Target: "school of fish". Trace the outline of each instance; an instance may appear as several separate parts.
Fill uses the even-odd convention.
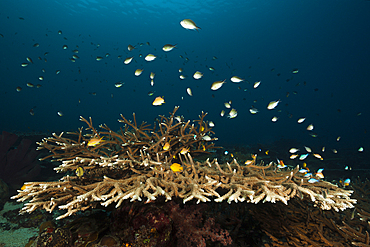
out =
[[[230,88],[237,86],[237,88],[244,91],[259,90],[263,90],[265,83],[260,80],[251,83],[246,79],[248,75],[234,75],[234,70],[229,77],[217,75],[218,79],[213,79],[217,70],[215,67],[207,66],[200,66],[196,69],[190,69],[186,66],[190,59],[186,52],[181,51],[181,43],[177,44],[163,44],[160,49],[153,48],[150,52],[145,53],[141,51],[143,46],[151,47],[150,42],[134,44],[128,44],[124,55],[118,55],[118,59],[122,60],[123,67],[132,69],[133,76],[138,77],[148,76],[150,87],[156,87],[155,80],[156,71],[145,70],[145,68],[148,64],[167,59],[167,54],[176,51],[183,52],[179,56],[182,63],[181,68],[178,68],[179,78],[182,81],[188,82],[183,93],[191,97],[201,96],[203,93],[194,86],[194,82],[201,83],[206,83],[209,87],[210,92],[218,93],[226,87]],[[235,119],[238,115],[238,107],[249,109],[250,114],[255,115],[264,110],[270,111],[275,113],[270,117],[270,121],[275,123],[281,119],[281,107],[283,100],[281,95],[276,95],[275,99],[266,100],[267,105],[265,109],[257,109],[254,105],[248,106],[234,105],[231,99],[223,103],[225,109],[219,108],[221,117],[225,116],[229,119]],[[325,146],[320,150],[313,151],[309,146],[303,146],[303,148],[293,147],[287,150],[290,159],[296,159],[302,162],[311,156],[319,160],[324,160]],[[35,59],[27,56],[19,63],[24,70],[28,70],[40,62],[46,63],[49,52],[46,51]],[[69,61],[76,64],[82,55],[79,52],[80,46],[76,45],[71,49],[72,45],[63,44],[60,49],[70,53]],[[33,82],[25,82],[26,88],[42,88],[41,84],[34,82],[37,81],[41,83],[49,79],[45,70],[43,68]],[[310,177],[309,183],[319,182],[324,177],[322,168],[312,174],[306,166],[299,171]],[[181,27],[187,30],[194,30],[199,33],[202,29],[191,19],[183,19],[180,23]],[[152,105],[157,107],[165,104],[165,95],[160,96],[156,91],[151,90],[146,94],[150,97],[155,96]],[[87,146],[92,148],[104,142],[103,138],[97,137],[93,137],[88,141]],[[314,138],[319,135],[313,132],[316,127],[314,123],[310,123],[304,127],[308,134]],[[110,53],[105,52],[92,58],[97,62],[102,63],[110,57]],[[120,91],[128,82],[122,80],[111,84]],[[302,126],[304,122],[312,120],[305,116],[299,116],[295,121]],[[180,164],[174,163],[170,168],[175,172],[181,172],[183,169]],[[283,169],[287,167],[282,160],[277,160],[278,168]],[[77,176],[83,176],[84,171],[81,167],[76,170]],[[170,142],[166,142],[162,149],[167,151],[171,147]],[[17,85],[15,89],[18,93],[23,93],[22,85]],[[291,74],[296,75],[301,71],[297,68],[290,70]],[[343,179],[342,185],[347,186],[350,184],[350,179]],[[38,50],[42,47],[41,43],[34,43],[33,47]],[[64,74],[60,69],[56,69],[54,75]],[[62,111],[58,110],[56,112],[59,117],[65,116]],[[213,56],[207,61],[213,61],[218,60],[217,56]],[[35,106],[28,112],[35,116]],[[179,153],[186,154],[190,150],[185,148]],[[361,153],[365,151],[362,146],[356,150]],[[100,44],[91,44],[100,50]],[[332,151],[335,155],[339,150],[332,148]],[[209,126],[214,127],[215,123],[210,121]],[[338,143],[341,139],[340,135],[335,139]],[[246,162],[251,162],[256,159],[256,156],[252,156],[253,160]],[[58,35],[62,35],[62,31],[58,30]],[[95,96],[96,92],[88,93]],[[289,97],[290,93],[288,92],[285,97]],[[291,94],[298,94],[294,90]],[[181,96],[181,100],[184,100],[184,96]],[[65,36],[63,40],[68,40]],[[81,73],[80,68],[77,73]],[[77,100],[80,104],[81,99]],[[252,102],[256,103],[257,99]],[[229,68],[231,67],[226,63]]]

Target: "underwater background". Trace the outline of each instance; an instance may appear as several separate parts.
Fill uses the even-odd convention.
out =
[[[0,247],[36,246],[36,242],[43,242],[43,232],[54,234],[61,226],[77,235],[79,224],[94,225],[89,237],[84,246],[95,241],[103,246],[103,235],[132,229],[129,218],[142,217],[143,212],[160,212],[173,222],[166,231],[174,236],[166,240],[170,247],[174,239],[185,246],[194,246],[194,233],[206,224],[198,224],[214,218],[222,226],[208,224],[209,231],[203,229],[201,239],[211,236],[212,230],[222,230],[225,242],[230,233],[234,246],[260,246],[264,243],[281,241],[287,243],[296,230],[308,230],[304,236],[321,244],[323,237],[318,240],[316,234],[325,231],[325,236],[335,243],[353,244],[354,236],[343,238],[342,230],[350,229],[353,234],[367,236],[357,241],[369,245],[370,194],[369,169],[370,21],[370,0],[364,0],[227,0],[127,0],[16,0],[0,0]],[[96,128],[105,123],[110,129],[118,132],[123,125],[117,121],[121,115],[130,120],[135,112],[137,122],[145,121],[152,125],[159,115],[167,116],[179,105],[176,115],[183,115],[185,120],[195,120],[206,111],[205,123],[214,123],[215,146],[224,148],[204,150],[211,153],[199,159],[217,158],[220,163],[236,161],[247,166],[257,160],[259,165],[276,163],[278,169],[288,171],[299,165],[306,173],[316,171],[315,177],[355,191],[354,196],[359,202],[355,209],[331,216],[333,212],[324,213],[309,202],[304,204],[296,197],[286,207],[281,203],[209,203],[205,205],[183,205],[179,197],[168,203],[159,200],[152,204],[125,203],[118,212],[111,209],[86,216],[79,212],[64,221],[54,222],[60,213],[58,209],[51,214],[39,210],[31,214],[18,215],[23,204],[9,198],[28,188],[24,182],[35,181],[58,181],[61,176],[52,169],[61,163],[38,158],[47,156],[47,150],[36,151],[36,142],[55,133],[74,131],[86,126],[79,117],[90,118]],[[188,30],[179,23],[185,19],[191,19],[198,26],[198,30]],[[210,88],[215,81],[225,81],[217,91]],[[158,106],[152,104],[158,96],[164,98],[165,103]],[[167,44],[176,45],[174,49],[166,52],[162,48]],[[177,236],[183,227],[187,242]],[[75,173],[79,177],[84,175],[84,170],[79,166]],[[147,54],[156,55],[154,61],[145,61]],[[196,80],[193,74],[198,71],[204,75]],[[280,227],[270,227],[270,222],[279,222]],[[243,80],[237,83],[230,81],[235,76]],[[143,69],[142,75],[135,76],[136,69]],[[120,246],[131,246],[121,238]],[[207,246],[221,246],[213,243],[208,239]],[[130,63],[124,64],[128,57],[134,57]],[[193,220],[193,227],[183,224]],[[152,82],[150,77],[151,73],[156,73]],[[333,224],[335,231],[327,231]],[[158,234],[151,231],[146,236]],[[329,194],[322,190],[324,198]],[[309,224],[308,215],[313,219]]]
[[[121,126],[117,121],[120,113],[131,120],[132,112],[136,113],[138,121],[145,121],[151,124],[158,115],[168,115],[176,106],[180,106],[178,113],[189,119],[196,119],[201,111],[208,112],[207,120],[212,120],[219,145],[246,145],[260,143],[270,143],[282,139],[293,140],[312,147],[352,151],[356,156],[358,148],[363,147],[365,153],[368,147],[370,54],[370,0],[285,1],[160,1],[154,0],[132,1],[83,0],[79,1],[40,1],[0,1],[0,43],[1,47],[0,66],[1,93],[0,129],[12,132],[34,132],[46,133],[76,130],[83,125],[79,120],[79,116],[92,117],[95,127],[104,122],[112,129],[117,129]],[[201,30],[186,30],[179,24],[182,19],[192,19]],[[231,119],[226,117],[230,109],[225,108],[224,103],[230,101],[239,115]],[[226,83],[217,92],[210,89],[212,82],[226,80]],[[156,96],[164,96],[165,104],[158,106],[151,105]],[[268,102],[282,100],[274,110],[266,109]],[[166,44],[176,44],[176,48],[169,52],[163,52],[162,47]],[[197,81],[191,76],[197,71],[204,73],[204,77]],[[233,75],[245,79],[240,83],[233,83],[229,80]],[[158,57],[151,63],[143,60],[150,53]],[[155,72],[154,85],[150,85],[149,72]],[[136,69],[145,69],[139,77],[133,74]],[[132,55],[134,60],[127,65],[122,62]],[[307,118],[304,123],[298,125],[297,120],[303,117]],[[259,110],[257,114],[250,114],[252,106]],[[314,131],[305,130],[310,123],[314,125]],[[261,81],[259,88],[253,88],[255,81]],[[186,91],[189,86],[194,96],[189,96]],[[122,88],[115,87],[116,82],[123,82]],[[221,110],[226,110],[225,117],[220,116]],[[271,122],[273,116],[278,116],[278,121]],[[128,44],[136,48],[128,52]],[[78,59],[71,61],[72,55],[78,55]],[[179,74],[185,75],[186,79],[180,80]],[[95,60],[98,56],[103,57],[101,61]],[[183,73],[177,72],[182,67]]]

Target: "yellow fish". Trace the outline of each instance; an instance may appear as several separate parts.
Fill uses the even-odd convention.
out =
[[[239,83],[245,80],[237,76],[233,76],[233,78],[232,76],[230,80],[235,83]]]
[[[314,129],[314,125],[313,124],[309,124],[311,125],[308,125],[306,129],[309,131],[312,131]]]
[[[163,151],[164,149],[165,151],[169,150],[170,146],[170,143],[168,142],[167,141],[163,147]]]
[[[233,108],[232,108],[229,113],[227,117],[231,119],[236,117],[237,115],[237,110]]]
[[[253,87],[256,88],[260,85],[261,81],[257,81],[255,82]]]
[[[300,155],[294,154],[293,153],[290,157],[290,159],[294,159],[298,157]]]
[[[313,156],[321,160],[323,160],[322,156],[319,154],[314,153]]]
[[[268,104],[267,109],[271,110],[277,107],[277,105],[282,101],[278,100],[276,101],[272,101]]]
[[[128,57],[124,60],[124,64],[128,64],[132,61],[133,57]]]
[[[23,184],[23,187],[22,185],[21,190],[25,190],[26,188],[30,186],[30,184]]]
[[[79,177],[83,176],[84,172],[84,169],[82,167],[78,167],[75,172],[78,177]]]
[[[145,58],[146,61],[152,61],[156,59],[156,56],[152,54],[148,54]]]
[[[183,28],[187,29],[194,30],[194,29],[198,31],[200,29],[202,29],[196,25],[191,19],[185,19],[181,21],[180,24]]]
[[[135,72],[135,76],[140,76],[142,73],[144,69],[137,69]]]
[[[168,52],[175,48],[177,46],[175,45],[167,44],[165,45],[164,45],[162,49],[164,50],[162,51]]]
[[[212,82],[211,89],[212,90],[217,90],[222,87],[223,84],[226,83],[226,79],[222,81],[217,81],[213,83]]]
[[[189,148],[184,148],[186,147],[182,148],[182,151],[181,149],[180,154],[186,154],[189,150]]]
[[[91,147],[92,145],[93,147],[98,145],[98,143],[99,145],[101,141],[105,141],[101,139],[103,139],[103,137],[99,138],[94,138],[96,137],[92,138],[88,141],[87,146]]]
[[[183,167],[179,164],[177,163],[173,163],[170,167],[173,172],[179,172],[183,171]]]
[[[164,102],[165,104],[165,102],[163,98],[164,97],[156,97],[152,104],[152,105],[157,106],[159,106],[163,104]]]
[[[249,160],[245,161],[245,165],[248,165],[255,164],[257,156],[257,154],[251,154],[251,156],[253,160]]]
[[[203,77],[203,73],[199,72],[201,71],[196,71],[193,76],[194,79],[201,79]]]
[[[187,90],[186,90],[189,96],[192,96],[192,92],[191,88],[187,88]]]
[[[247,165],[254,164],[254,160],[246,160],[244,164]]]

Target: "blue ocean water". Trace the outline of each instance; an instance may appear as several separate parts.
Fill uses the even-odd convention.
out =
[[[106,0],[56,1],[51,0],[19,1],[4,1],[0,2],[0,79],[1,83],[0,98],[0,130],[24,132],[49,132],[72,131],[83,125],[78,116],[92,117],[95,126],[105,122],[112,130],[121,127],[117,120],[121,114],[130,119],[134,111],[138,120],[152,123],[158,115],[168,115],[176,106],[180,106],[178,113],[189,119],[196,119],[202,111],[208,112],[207,120],[213,120],[219,144],[244,145],[273,142],[280,139],[293,139],[307,145],[357,151],[358,147],[370,148],[368,135],[370,114],[368,97],[370,92],[370,1],[360,0],[337,0],[317,1],[299,0],[275,1],[271,0],[229,1],[161,1],[153,0],[131,1]],[[184,29],[179,22],[184,19],[192,19],[201,29],[197,31]],[[229,111],[223,104],[230,101],[239,114],[231,120],[226,117]],[[210,89],[212,82],[224,79],[228,82],[215,92]],[[165,104],[156,107],[151,104],[156,96],[164,96]],[[274,110],[267,110],[267,104],[271,101],[280,99],[281,103]],[[168,53],[161,50],[164,44],[177,44],[176,48]],[[158,57],[150,63],[143,59],[150,52]],[[204,72],[203,78],[199,80],[191,78],[195,71]],[[234,75],[243,78],[244,82],[237,84],[229,80]],[[313,123],[315,138],[306,129],[307,125]],[[155,72],[154,86],[150,85],[149,72]],[[143,74],[137,78],[134,74],[135,69],[144,69]],[[127,65],[123,64],[124,59],[134,55],[133,61]],[[185,81],[179,78],[179,67],[184,69]],[[260,110],[254,116],[248,111],[252,106]],[[41,84],[41,88],[27,87],[26,83]],[[306,117],[306,121],[298,125],[297,118]],[[254,90],[253,83],[261,80],[260,86]],[[121,81],[125,84],[117,89],[114,84]],[[190,86],[194,96],[189,96],[186,91]],[[136,47],[132,52],[127,49],[129,44]],[[71,63],[72,55],[78,55],[78,59]],[[270,121],[273,116],[279,117],[277,122]],[[226,111],[225,117],[220,116],[221,109]],[[155,91],[154,96],[148,96],[149,91]],[[27,62],[26,57],[30,57],[34,63]],[[103,57],[102,61],[96,61],[97,56]],[[28,67],[22,67],[21,63],[28,63]],[[17,87],[23,88],[20,92],[15,91]],[[63,116],[58,116],[57,111],[63,112]],[[298,68],[297,74],[291,72]]]

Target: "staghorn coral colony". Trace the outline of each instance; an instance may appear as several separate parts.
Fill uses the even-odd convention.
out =
[[[211,201],[232,203],[243,202],[258,204],[264,202],[281,202],[287,205],[289,200],[297,200],[323,210],[341,211],[347,208],[353,208],[357,200],[350,198],[352,192],[325,181],[311,183],[299,171],[299,167],[292,169],[281,169],[273,161],[266,165],[261,161],[258,165],[255,159],[247,165],[238,163],[236,159],[229,163],[219,164],[217,159],[200,162],[192,158],[199,153],[206,153],[215,149],[214,142],[217,138],[205,118],[207,114],[203,113],[193,122],[184,120],[183,116],[176,116],[177,106],[168,117],[160,116],[152,127],[145,122],[138,125],[134,113],[132,122],[122,116],[118,121],[125,125],[116,133],[104,124],[97,129],[93,126],[92,119],[79,119],[87,124],[87,128],[80,128],[78,132],[56,134],[39,142],[39,149],[49,150],[51,154],[41,159],[51,158],[62,163],[55,170],[66,175],[58,181],[48,182],[26,182],[23,190],[18,190],[18,194],[11,198],[21,202],[26,202],[20,213],[30,213],[38,209],[44,209],[49,212],[57,209],[65,211],[56,219],[62,219],[81,211],[102,206],[107,207],[113,204],[117,208],[127,205],[126,199],[132,202],[145,200],[146,203],[152,203],[162,198],[166,202],[180,198],[184,203],[194,200],[198,203]],[[226,233],[225,238],[219,240],[225,245],[231,242]]]

